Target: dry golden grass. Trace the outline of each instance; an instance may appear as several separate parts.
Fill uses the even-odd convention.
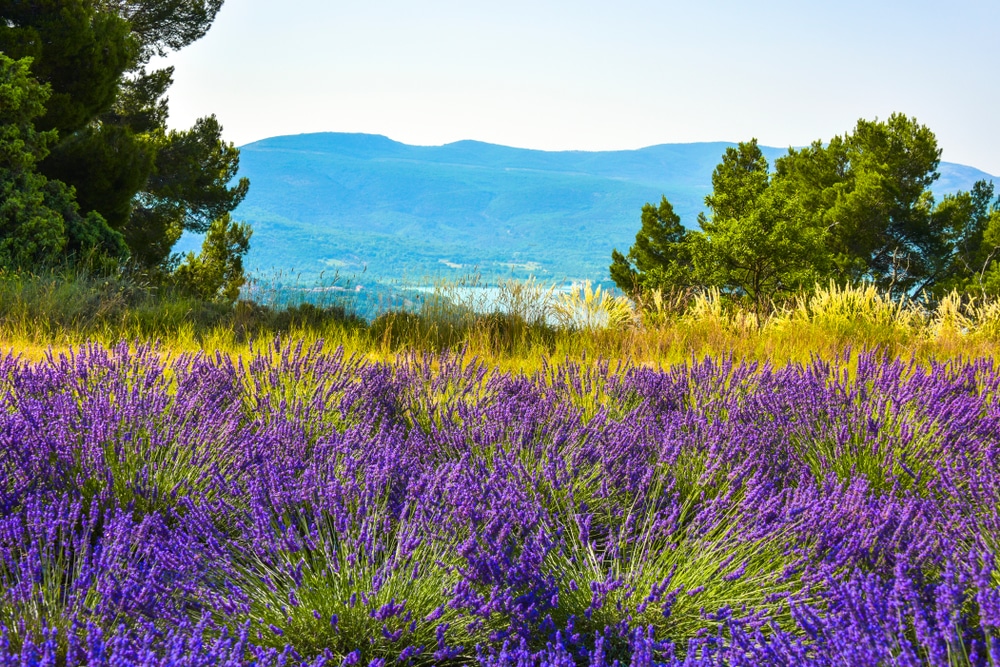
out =
[[[301,321],[271,313],[263,320],[254,306],[244,305],[229,313],[178,299],[131,301],[123,288],[42,279],[0,282],[0,351],[39,361],[49,349],[65,350],[88,341],[105,343],[158,341],[167,354],[215,349],[233,355],[250,355],[253,346],[278,336],[304,339],[308,344],[322,338],[326,345],[377,360],[388,360],[408,351],[459,349],[496,367],[527,372],[541,367],[544,359],[607,360],[666,367],[711,355],[773,363],[806,362],[813,358],[876,349],[887,355],[922,360],[994,356],[1000,348],[1000,301],[948,295],[929,310],[916,301],[893,301],[870,286],[822,286],[763,317],[728,301],[717,289],[694,295],[649,293],[638,304],[586,284],[564,292],[535,282],[500,281],[486,313],[481,293],[441,283],[417,312],[387,312],[368,325],[342,316],[320,313]]]

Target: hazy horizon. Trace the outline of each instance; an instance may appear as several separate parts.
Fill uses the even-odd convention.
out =
[[[465,139],[540,150],[625,150],[668,143],[758,140],[765,145],[800,146],[850,131],[858,118],[884,118],[896,111],[913,116],[936,132],[945,160],[1000,174],[1000,137],[995,118],[1000,102],[994,71],[1000,60],[1000,43],[991,32],[1000,22],[1000,2],[960,0],[945,5],[928,1],[852,0],[823,6],[786,0],[751,6],[731,0],[692,3],[625,0],[612,6],[590,1],[516,0],[500,5],[433,0],[416,4],[393,0],[349,4],[293,0],[276,7],[261,0],[226,2],[207,37],[160,62],[176,66],[175,84],[170,92],[172,127],[188,127],[199,116],[217,113],[228,140],[240,145],[268,137],[320,131],[376,133],[415,145],[441,145]]]
[[[321,130],[317,131],[299,132],[263,137],[237,146],[242,148],[284,137],[300,137],[314,135],[351,135],[383,138],[395,143],[418,148],[427,148],[444,147],[464,143],[475,143],[526,151],[536,151],[546,153],[597,153],[638,151],[665,146],[737,144],[737,141],[717,140],[665,142],[628,148],[612,149],[575,149],[571,148],[551,149],[512,145],[470,138],[459,139],[440,143],[417,143],[404,141],[379,132],[346,132],[334,130]],[[959,163],[942,158],[942,164],[955,164],[974,168],[994,178],[1000,179],[1000,174],[994,174],[975,165]],[[783,150],[790,148],[803,148],[805,144],[784,146],[770,145],[759,142],[763,148]],[[996,184],[1000,188],[1000,181]]]

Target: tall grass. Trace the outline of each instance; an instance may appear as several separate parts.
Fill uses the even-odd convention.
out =
[[[168,347],[181,350],[238,346],[258,337],[269,337],[278,333],[328,330],[332,322],[348,336],[365,323],[335,303],[317,305],[305,302],[277,304],[265,293],[256,294],[258,301],[240,301],[234,305],[197,299],[168,287],[150,284],[131,276],[95,276],[82,271],[64,270],[36,274],[0,272],[0,345],[22,351],[39,351],[51,346],[66,347],[86,341],[112,343],[122,340],[146,341],[160,340]]]
[[[871,286],[821,286],[763,315],[731,301],[715,289],[695,294],[650,292],[632,301],[587,284],[561,289],[535,281],[504,280],[488,286],[476,277],[454,282],[439,282],[416,303],[393,303],[371,321],[364,321],[335,299],[325,303],[269,299],[267,293],[255,293],[255,301],[241,301],[232,306],[198,300],[125,277],[100,278],[81,273],[55,272],[34,275],[0,275],[0,347],[38,358],[48,346],[66,347],[83,342],[160,341],[165,349],[179,352],[213,348],[236,353],[247,351],[254,340],[282,335],[313,341],[320,339],[370,358],[390,358],[402,351],[460,349],[503,368],[538,369],[545,358],[629,360],[660,367],[710,355],[771,362],[806,361],[815,355],[830,358],[849,350],[878,349],[888,356],[914,357],[921,360],[991,356],[1000,348],[1000,300],[948,295],[930,307],[921,301],[892,299]]]

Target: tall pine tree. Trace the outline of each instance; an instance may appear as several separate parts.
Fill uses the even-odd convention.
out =
[[[631,294],[644,290],[657,289],[673,290],[687,288],[693,284],[691,249],[688,242],[688,234],[665,195],[657,208],[649,203],[644,205],[641,214],[641,227],[627,255],[622,255],[617,249],[613,249],[610,276],[622,291]]]
[[[82,210],[95,212],[126,240],[132,264],[160,273],[171,268],[171,249],[185,229],[203,232],[216,220],[233,210],[247,194],[247,179],[231,184],[238,170],[239,151],[221,139],[222,128],[214,117],[201,119],[188,131],[167,131],[166,93],[172,79],[172,69],[146,71],[150,58],[183,47],[204,35],[222,4],[221,0],[21,0],[0,4],[0,50],[13,58],[30,57],[32,75],[52,92],[45,113],[38,120],[38,129],[56,131],[58,138],[36,168],[48,179],[61,181],[74,188]]]

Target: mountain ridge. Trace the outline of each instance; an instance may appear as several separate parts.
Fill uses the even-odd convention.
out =
[[[548,151],[466,140],[435,146],[413,146],[380,135],[330,132],[271,137],[242,146],[240,175],[251,178],[250,194],[234,214],[255,227],[247,267],[254,272],[300,273],[303,281],[315,280],[323,272],[384,282],[454,278],[476,269],[488,277],[533,275],[546,280],[606,280],[611,249],[628,250],[638,229],[641,206],[667,195],[686,226],[693,227],[711,186],[711,174],[730,142],[695,142],[610,151]],[[971,166],[942,163],[934,190],[938,195],[969,187],[980,178],[1000,180]],[[789,149],[761,146],[770,163]],[[188,249],[197,242],[187,236],[179,249]]]

